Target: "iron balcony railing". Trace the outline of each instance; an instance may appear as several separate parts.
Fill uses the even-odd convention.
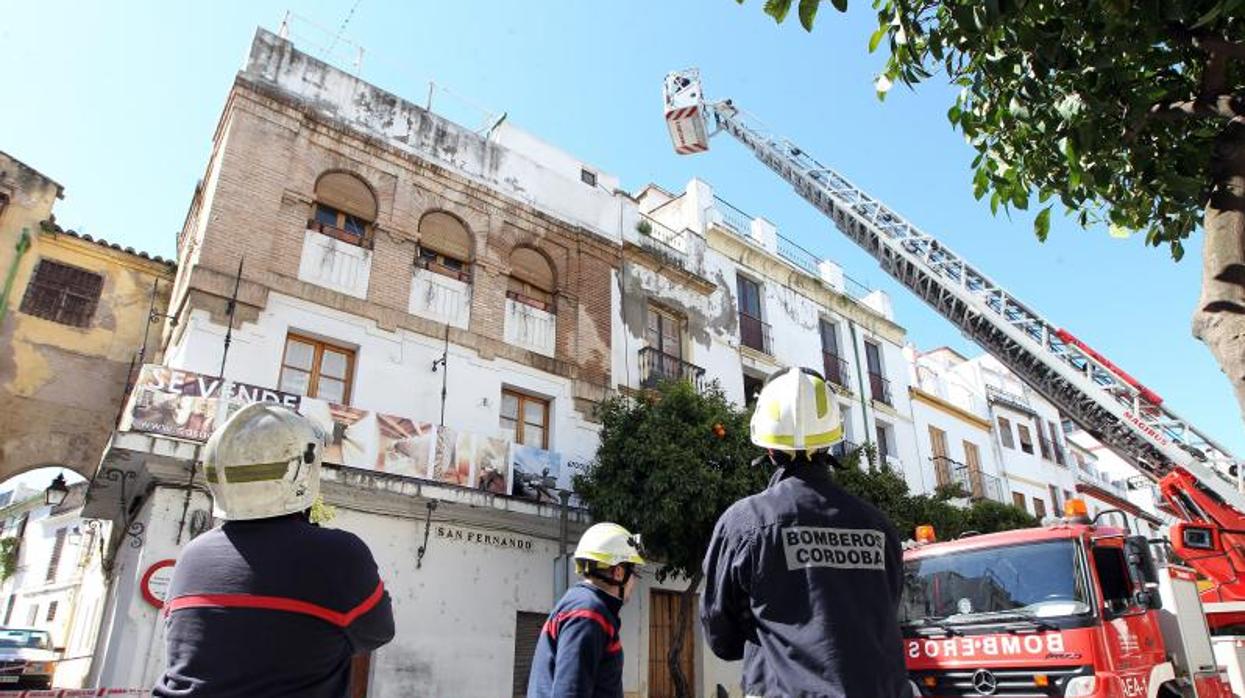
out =
[[[689,243],[688,239],[689,233],[687,229],[676,231],[650,217],[642,215],[640,221],[636,226],[641,246],[665,262],[685,270],[687,269],[687,255]]]
[[[758,318],[741,311],[739,315],[740,337],[741,344],[766,354],[772,354],[770,326]]]
[[[675,356],[664,353],[653,347],[646,347],[639,350],[639,367],[641,386],[646,389],[656,388],[661,382],[670,381],[685,380],[691,383],[695,389],[702,390],[705,369]]]
[[[830,352],[823,352],[823,364],[824,376],[826,380],[833,384],[849,390],[851,389],[850,376],[847,362],[835,354]]]
[[[935,456],[930,459],[933,466],[937,486],[942,487],[958,485],[971,500],[988,499],[1003,502],[1003,490],[1000,478],[945,456]]]
[[[881,374],[870,371],[868,374],[870,383],[870,393],[872,400],[888,405],[893,405],[889,380],[882,376]]]
[[[746,237],[750,236],[752,216],[741,210],[715,194],[715,207],[720,215],[722,224],[727,228],[742,236]]]

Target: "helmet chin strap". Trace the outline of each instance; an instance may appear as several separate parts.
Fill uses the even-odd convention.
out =
[[[623,565],[624,575],[622,580],[618,580],[601,570],[595,569],[589,572],[590,577],[617,588],[617,594],[619,598],[622,598],[625,587],[635,573],[630,566]]]

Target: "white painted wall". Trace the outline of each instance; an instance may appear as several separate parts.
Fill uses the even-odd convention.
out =
[[[277,388],[286,335],[291,331],[323,339],[357,351],[351,401],[352,406],[433,423],[440,422],[442,372],[430,369],[445,347],[441,341],[402,330],[385,332],[372,321],[277,293],[269,293],[269,303],[255,323],[247,323],[234,330],[227,373],[229,379],[267,387]],[[596,451],[596,428],[573,409],[573,381],[504,359],[482,359],[473,351],[451,343],[449,352],[445,425],[486,435],[500,435],[500,396],[503,386],[516,388],[550,399],[550,449],[581,460]],[[218,371],[225,327],[213,323],[205,312],[195,310],[180,341],[166,352],[169,367],[215,375]]]

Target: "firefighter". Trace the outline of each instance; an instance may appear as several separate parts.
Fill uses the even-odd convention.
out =
[[[639,577],[637,568],[645,563],[639,552],[638,540],[619,524],[599,523],[589,528],[581,537],[574,554],[575,568],[583,581],[568,590],[554,608],[542,629],[531,666],[526,698],[623,698],[623,652],[619,635],[621,606],[628,600]]]
[[[718,520],[703,565],[705,584],[700,618],[711,650],[723,660],[743,660],[743,692],[750,697],[816,696],[830,698],[910,698],[913,693],[906,674],[897,616],[902,576],[901,544],[893,527],[876,508],[844,491],[832,480],[832,468],[838,464],[826,450],[842,439],[843,427],[833,394],[817,371],[792,367],[771,375],[760,393],[750,425],[752,443],[762,447],[777,469],[765,490],[734,503]]]
[[[244,406],[214,432],[204,448],[203,473],[224,524],[189,542],[176,565],[166,601],[167,665],[153,692],[158,697],[252,698],[256,697],[345,698],[349,687],[352,658],[388,643],[395,633],[391,605],[368,546],[350,532],[317,527],[309,521],[309,510],[318,494],[324,437],[310,421],[290,409],[265,402]]]

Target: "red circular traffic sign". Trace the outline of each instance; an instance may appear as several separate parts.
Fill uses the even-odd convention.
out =
[[[164,599],[167,593],[172,577],[172,569],[177,561],[173,559],[165,559],[152,564],[143,575],[140,585],[140,590],[143,598],[155,608],[160,609],[164,607]]]

